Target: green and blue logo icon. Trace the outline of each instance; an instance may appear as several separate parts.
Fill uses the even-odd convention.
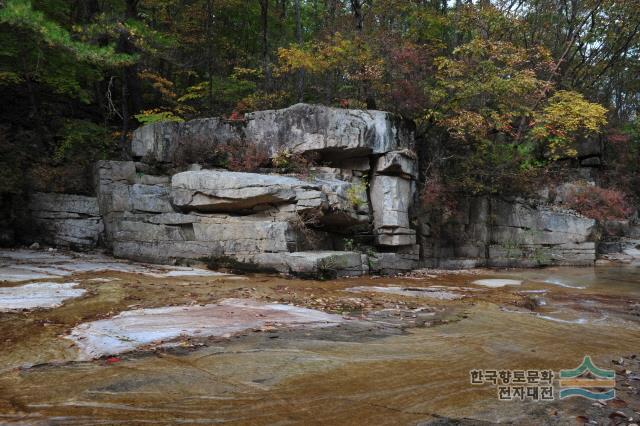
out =
[[[560,388],[559,397],[562,399],[574,396],[580,396],[588,399],[604,401],[615,398],[615,372],[612,370],[606,370],[596,367],[589,356],[585,356],[581,364],[576,368],[572,370],[561,370],[559,376],[559,382]]]

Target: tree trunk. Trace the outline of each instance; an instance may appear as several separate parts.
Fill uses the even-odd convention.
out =
[[[362,31],[364,18],[362,12],[362,6],[363,0],[351,0],[351,6],[354,19],[355,23],[355,27],[357,31]]]

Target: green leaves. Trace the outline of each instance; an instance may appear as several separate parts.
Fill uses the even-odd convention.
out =
[[[130,63],[134,59],[129,55],[115,53],[113,46],[99,47],[75,40],[71,37],[70,33],[58,24],[46,18],[42,12],[34,10],[30,0],[6,0],[5,8],[0,8],[0,23],[24,31],[38,43],[46,47],[63,49],[69,52],[78,60],[100,65],[111,66],[121,66]]]
[[[142,125],[145,125],[163,121],[167,121],[180,122],[185,121],[180,117],[176,116],[173,112],[169,111],[163,111],[156,109],[146,110],[141,113],[134,116]]]

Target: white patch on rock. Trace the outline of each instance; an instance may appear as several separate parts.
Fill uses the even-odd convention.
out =
[[[341,317],[315,310],[288,305],[276,304],[267,304],[251,300],[235,299],[227,299],[216,304],[166,307],[149,309],[141,309],[123,312],[111,318],[82,324],[75,327],[67,338],[73,341],[80,351],[79,360],[86,360],[112,354],[124,353],[145,346],[158,346],[182,336],[194,336],[203,337],[231,335],[249,329],[260,328],[267,325],[320,327],[332,326],[343,321]]]
[[[68,283],[38,282],[40,283],[32,283],[14,287],[8,287],[0,288],[0,312],[7,312],[16,310],[40,308],[51,308],[59,306],[66,300],[72,298],[79,297],[86,293],[86,290],[79,288],[74,288],[79,284],[74,282]]]
[[[28,268],[9,266],[7,267],[0,267],[0,281],[15,282],[36,280],[43,279],[53,279],[60,278],[63,274],[56,274],[46,273],[39,270],[33,270]]]
[[[518,286],[522,284],[522,280],[504,279],[479,279],[481,280],[476,280],[471,283],[473,284],[488,287],[494,288],[508,286]]]
[[[130,263],[121,261],[99,254],[77,254],[73,257],[54,253],[29,250],[0,250],[0,281],[16,282],[46,279],[56,279],[78,273],[101,272],[113,272],[136,273],[160,278],[169,277],[194,276],[213,277],[224,276],[231,277],[230,275],[198,268],[173,266],[165,266]]]

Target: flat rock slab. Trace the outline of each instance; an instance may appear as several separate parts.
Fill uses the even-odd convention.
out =
[[[35,268],[7,266],[3,267],[0,267],[0,281],[13,282],[29,281],[33,280],[48,279],[55,279],[68,274],[59,273],[47,272],[42,271],[40,268]]]
[[[495,288],[507,286],[518,286],[522,284],[522,280],[504,279],[479,279],[481,280],[476,280],[471,283],[473,284],[488,287]]]
[[[273,204],[294,203],[297,197],[305,199],[323,198],[319,186],[291,177],[253,173],[233,172],[221,170],[202,170],[200,171],[189,171],[178,173],[172,176],[171,187],[172,204],[180,209],[210,212],[223,212],[249,210],[257,206]]]
[[[57,279],[77,273],[98,272],[115,272],[136,273],[160,278],[177,277],[202,276],[210,277],[229,276],[228,274],[197,268],[173,266],[159,266],[124,262],[99,254],[79,254],[74,257],[53,252],[45,252],[30,250],[0,250],[0,281],[15,282],[48,279]]]
[[[87,360],[113,354],[128,352],[142,347],[157,346],[182,336],[210,337],[215,336],[223,337],[250,329],[261,328],[268,325],[287,327],[325,327],[335,325],[343,321],[341,316],[330,314],[315,310],[288,305],[263,303],[252,300],[234,299],[225,299],[217,304],[167,307],[127,311],[108,319],[81,324],[74,328],[67,338],[73,341],[80,351],[79,360]]]
[[[376,286],[359,286],[357,287],[353,287],[346,289],[346,291],[357,292],[373,292],[391,294],[413,297],[431,298],[441,300],[451,300],[463,298],[463,295],[449,291],[447,291],[440,287],[433,288],[389,286],[388,287]]]
[[[32,283],[19,286],[0,288],[0,312],[8,312],[18,310],[41,308],[53,308],[61,305],[65,300],[82,296],[86,293],[86,290],[75,287],[79,284],[74,282],[66,283],[41,282],[37,283]]]

